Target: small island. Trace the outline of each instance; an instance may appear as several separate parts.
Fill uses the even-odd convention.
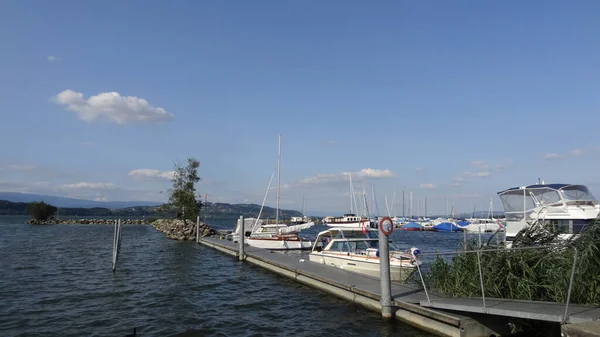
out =
[[[196,223],[198,215],[207,222],[216,219],[231,219],[232,223],[241,216],[248,217],[256,217],[262,205],[252,204],[238,204],[203,202],[196,199],[197,192],[194,185],[201,180],[197,172],[200,163],[195,158],[188,158],[185,166],[180,164],[175,164],[175,173],[172,179],[173,187],[167,191],[169,198],[167,203],[159,206],[151,206],[143,205],[116,209],[112,208],[94,207],[90,208],[72,207],[60,208],[42,201],[30,202],[13,202],[6,200],[0,200],[0,215],[28,215],[32,217],[24,223],[35,225],[70,224],[114,225],[117,219],[121,219],[121,223],[125,225],[151,225],[171,239],[180,240],[194,240],[196,236]],[[217,235],[216,231],[202,221],[199,225],[199,237]],[[293,210],[279,210],[280,219],[304,216],[301,212]],[[275,218],[275,208],[264,206],[262,210],[262,217],[266,219]]]

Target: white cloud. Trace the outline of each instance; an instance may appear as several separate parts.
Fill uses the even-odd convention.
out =
[[[584,154],[584,151],[581,149],[573,149],[575,150],[571,151],[571,155],[577,157],[578,157]]]
[[[163,179],[170,180],[175,176],[175,171],[162,171],[154,169],[136,169],[129,172],[127,175],[135,179]]]
[[[465,172],[464,171],[463,175],[471,177],[486,177],[490,176],[490,172],[489,171],[471,172],[467,172],[469,171]]]
[[[89,190],[112,190],[117,188],[117,187],[114,183],[92,182],[80,182],[78,183],[68,184],[62,185],[61,189],[72,190],[76,190],[80,189]]]
[[[356,172],[352,173],[353,178],[354,177],[356,176],[360,178],[390,178],[395,176],[395,173],[388,169],[383,170],[377,169],[365,168],[358,172]],[[345,172],[343,173],[349,175],[350,173],[351,172]]]
[[[50,56],[47,57],[47,59],[49,62],[53,62],[57,60],[58,58],[55,56],[50,55]]]
[[[11,164],[6,167],[8,168],[15,171],[33,171],[37,169],[37,167],[33,165],[21,164]]]
[[[340,183],[349,181],[351,175],[353,181],[358,181],[370,179],[380,179],[391,178],[397,176],[394,172],[388,169],[379,169],[365,168],[355,172],[322,173],[317,174],[313,177],[305,178],[296,183],[286,184],[282,186],[285,188],[292,188],[301,185],[320,185]]]
[[[70,90],[66,90],[54,96],[54,101],[58,104],[67,105],[67,109],[76,113],[79,119],[88,122],[92,122],[99,118],[118,124],[144,123],[165,122],[174,118],[174,115],[161,108],[152,106],[144,99],[133,96],[122,96],[117,92],[107,92],[92,96],[85,100],[83,94]]]
[[[424,189],[432,189],[436,188],[436,185],[432,183],[423,183],[425,184],[421,184],[420,187]]]
[[[486,170],[489,169],[489,165],[484,162],[485,161],[479,160],[472,160],[469,164],[480,169]]]
[[[562,155],[558,153],[547,153],[549,154],[545,154],[543,158],[549,160],[554,160],[563,158],[563,155]]]
[[[465,180],[462,177],[458,177],[454,179],[452,185],[455,186],[461,186],[463,181]]]

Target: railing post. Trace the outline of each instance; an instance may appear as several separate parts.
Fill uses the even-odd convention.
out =
[[[483,308],[485,313],[487,311],[486,308],[485,293],[484,289],[481,262],[480,256],[480,252],[481,251],[477,250],[477,257],[479,273],[480,283],[482,294]]]
[[[429,305],[431,306],[431,303],[429,295],[426,287],[426,283],[424,281],[421,270],[419,265],[419,261],[418,261],[415,256],[415,260],[417,267],[418,272],[423,285],[423,289],[424,289],[427,300]]]
[[[578,256],[578,251],[576,247],[573,247],[574,251],[573,265],[572,267],[569,285],[565,307],[565,310],[562,324],[566,324],[568,321],[569,316],[568,313],[570,299],[572,290],[572,286],[574,281],[574,277],[575,273],[577,260]]]

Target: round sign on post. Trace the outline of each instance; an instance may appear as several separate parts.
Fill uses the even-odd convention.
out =
[[[379,228],[384,235],[388,236],[393,233],[393,228],[394,228],[392,219],[389,217],[384,217],[380,220],[379,224]]]

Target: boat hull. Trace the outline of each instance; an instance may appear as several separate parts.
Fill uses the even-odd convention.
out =
[[[336,267],[345,270],[378,278],[380,277],[380,264],[378,258],[366,258],[362,259],[354,258],[347,258],[340,255],[320,252],[312,252],[308,255],[310,261]],[[392,281],[405,282],[417,268],[413,265],[402,265],[391,263],[390,264],[390,275]]]
[[[341,228],[363,228],[363,225],[366,229],[371,227],[371,223],[368,219],[364,221],[360,222],[329,222],[325,224],[330,227]]]
[[[313,241],[298,239],[300,240],[288,240],[276,238],[246,238],[245,241],[248,245],[252,247],[273,250],[296,250],[311,249],[313,245]]]

